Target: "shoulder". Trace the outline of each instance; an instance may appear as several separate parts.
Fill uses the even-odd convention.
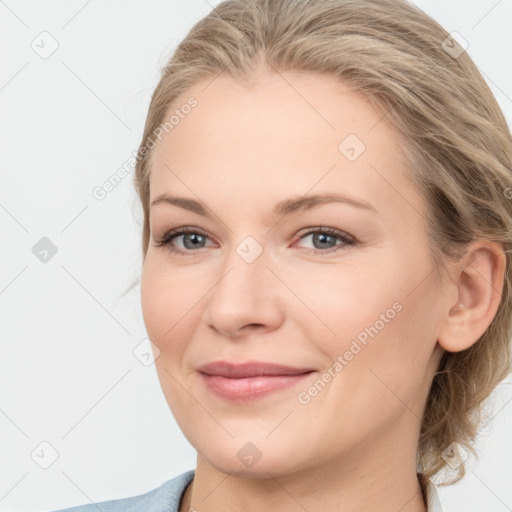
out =
[[[158,487],[143,494],[125,498],[81,505],[59,510],[53,512],[98,512],[99,509],[103,512],[178,512],[178,507],[181,497],[187,486],[192,480],[196,470],[189,470],[165,482]]]

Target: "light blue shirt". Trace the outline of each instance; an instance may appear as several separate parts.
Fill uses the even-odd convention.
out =
[[[158,487],[144,494],[132,497],[88,504],[60,510],[55,512],[179,512],[180,501],[183,494],[195,475],[195,470],[190,470],[167,481]],[[427,512],[442,512],[442,510],[435,486],[429,482],[427,489]]]

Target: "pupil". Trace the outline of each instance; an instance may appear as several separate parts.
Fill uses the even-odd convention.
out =
[[[187,241],[187,237],[191,237],[191,238],[195,239],[196,242],[202,238],[203,238],[202,235],[192,234],[188,234],[184,236],[184,243],[185,247],[190,248],[194,248],[194,244],[192,247],[188,247],[186,241]]]
[[[330,235],[323,233],[316,233],[314,236],[313,240],[314,242],[318,242],[321,243],[319,244],[326,243],[326,239],[331,238],[331,239],[334,238]]]

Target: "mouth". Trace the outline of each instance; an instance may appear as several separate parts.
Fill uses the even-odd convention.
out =
[[[285,365],[256,361],[250,361],[243,363],[234,363],[226,361],[216,361],[205,364],[197,369],[201,373],[229,378],[245,378],[263,376],[275,376],[298,375],[313,371],[313,368],[302,367],[296,367]]]
[[[201,366],[198,371],[208,390],[218,397],[231,402],[245,402],[263,398],[273,393],[291,388],[316,370],[309,368],[302,368],[255,361],[239,364],[222,361],[218,361]]]

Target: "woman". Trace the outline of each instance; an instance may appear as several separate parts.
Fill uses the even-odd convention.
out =
[[[198,453],[197,466],[143,495],[67,509],[75,511],[209,511],[265,510],[434,512],[441,509],[431,477],[443,472],[447,485],[463,478],[485,398],[510,371],[512,207],[512,137],[497,102],[463,47],[431,18],[403,0],[234,0],[221,3],[193,27],[173,54],[152,97],[136,169],[135,183],[143,208],[141,300],[146,328],[157,356],[155,363],[166,400],[182,431]]]

